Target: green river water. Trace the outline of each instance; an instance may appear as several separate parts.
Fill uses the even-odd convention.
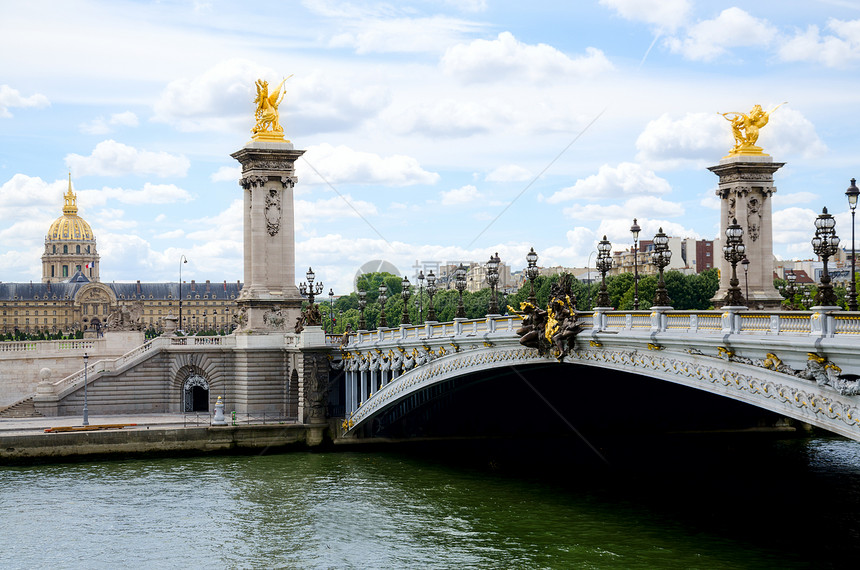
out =
[[[527,443],[456,443],[366,451],[299,452],[276,455],[151,459],[0,468],[0,551],[4,568],[734,568],[856,567],[860,550],[860,444],[839,438],[763,439],[752,444],[692,439],[660,446],[663,451],[627,453],[606,454],[611,463],[570,461],[564,444],[532,449]]]

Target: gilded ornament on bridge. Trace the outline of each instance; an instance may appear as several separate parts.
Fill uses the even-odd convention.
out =
[[[281,90],[291,75],[282,81],[274,92],[270,93],[268,82],[261,79],[256,81],[257,96],[254,101],[257,105],[255,113],[256,123],[252,130],[252,140],[280,142],[290,142],[284,139],[283,130],[279,120],[279,106],[287,92]]]
[[[727,157],[744,155],[763,156],[768,156],[757,144],[760,129],[767,125],[770,115],[785,103],[783,103],[766,113],[760,105],[755,105],[748,114],[737,112],[719,113],[730,122],[735,142]]]
[[[550,299],[547,309],[543,310],[528,302],[521,302],[519,311],[509,307],[512,312],[523,316],[523,324],[516,332],[520,337],[520,343],[524,346],[537,349],[542,356],[552,351],[554,356],[560,361],[573,349],[576,335],[582,328],[581,324],[577,323],[575,304],[575,297],[571,300],[572,294],[569,274],[564,274],[559,281],[552,286]]]

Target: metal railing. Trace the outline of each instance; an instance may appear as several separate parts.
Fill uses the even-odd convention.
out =
[[[225,413],[225,420],[232,426],[255,425],[267,425],[294,424],[298,423],[298,418],[287,416],[281,413],[271,412],[239,413],[241,412],[233,412]],[[183,427],[193,427],[210,426],[214,417],[214,411],[212,412],[185,412],[183,419]]]

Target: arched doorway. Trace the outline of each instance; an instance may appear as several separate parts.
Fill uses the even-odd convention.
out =
[[[183,410],[186,412],[209,412],[209,385],[205,378],[197,374],[193,374],[185,379],[183,386]]]

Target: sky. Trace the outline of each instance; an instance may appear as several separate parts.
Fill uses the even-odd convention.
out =
[[[661,227],[670,236],[714,239],[719,229],[718,178],[706,168],[718,163],[734,144],[728,122],[718,113],[782,105],[761,132],[758,145],[784,166],[776,173],[773,205],[774,253],[782,259],[810,259],[814,219],[824,206],[837,217],[837,233],[850,245],[850,212],[843,192],[860,170],[860,2],[837,0],[726,2],[714,0],[622,0],[505,2],[488,0],[338,2],[328,1],[27,1],[0,0],[0,203],[0,282],[39,281],[46,231],[61,212],[70,172],[81,216],[91,224],[97,239],[102,281],[176,281],[184,254],[183,280],[243,280],[240,166],[230,155],[251,139],[255,79],[288,80],[280,117],[287,138],[306,153],[298,160],[295,194],[297,279],[312,265],[318,279],[338,294],[350,292],[355,271],[368,260],[385,259],[410,276],[437,263],[486,260],[495,252],[515,270],[523,268],[529,247],[535,247],[541,266],[593,266],[597,241],[606,235],[616,250],[632,246],[630,227],[636,216],[646,240]]]

